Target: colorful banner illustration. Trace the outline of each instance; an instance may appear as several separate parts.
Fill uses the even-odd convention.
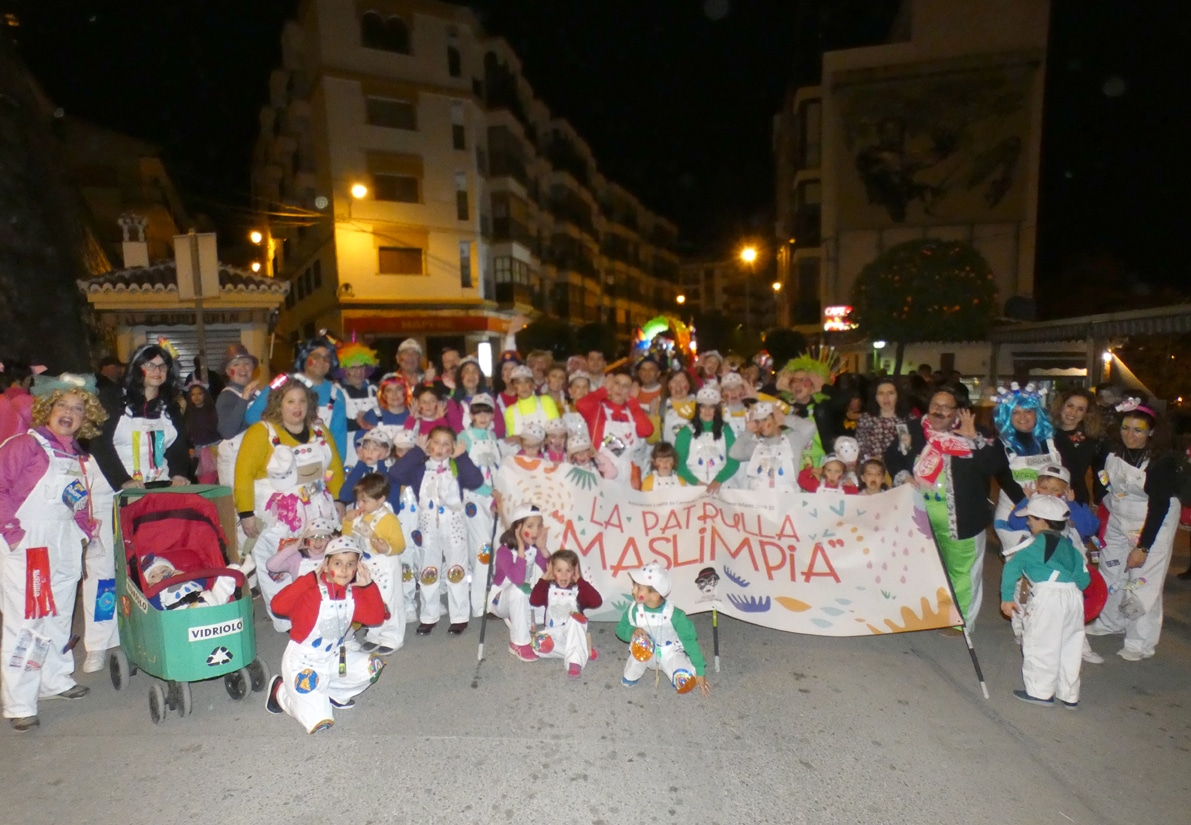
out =
[[[604,597],[604,606],[589,617],[597,621],[617,621],[631,600],[630,570],[656,560],[668,567],[674,584],[670,599],[689,614],[717,609],[724,615],[775,629],[815,635],[846,636],[893,633],[955,626],[961,622],[924,510],[916,508],[915,490],[908,485],[873,496],[773,493],[768,491],[724,490],[708,496],[700,486],[640,492],[566,463],[554,466],[548,461],[514,458],[504,463],[494,483],[507,514],[519,503],[531,502],[543,511],[549,532],[547,550],[568,548],[579,553],[583,574]]]

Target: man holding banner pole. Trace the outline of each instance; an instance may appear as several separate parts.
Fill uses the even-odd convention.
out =
[[[994,434],[977,430],[974,414],[954,390],[944,387],[937,390],[931,398],[926,417],[909,425],[912,439],[911,448],[904,456],[895,443],[885,453],[885,463],[896,484],[910,482],[917,487],[955,592],[965,625],[970,630],[973,626],[981,604],[983,563],[986,547],[986,530],[992,515],[989,500],[989,481],[992,476],[1007,477],[1006,454]],[[1019,488],[1005,490],[1012,500],[1020,500],[1023,494]]]

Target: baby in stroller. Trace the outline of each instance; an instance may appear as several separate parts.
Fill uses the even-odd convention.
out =
[[[170,610],[201,606],[221,605],[230,602],[240,584],[235,576],[217,576],[209,588],[203,588],[206,579],[184,579],[174,584],[165,583],[160,589],[156,587],[169,579],[183,577],[185,571],[179,571],[166,557],[150,554],[141,559],[141,576],[149,603],[160,610]],[[250,555],[241,564],[227,564],[227,570],[238,571],[244,576],[248,576],[255,567]],[[155,595],[147,596],[155,591]]]

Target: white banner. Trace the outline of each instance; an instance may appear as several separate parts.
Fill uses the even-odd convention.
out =
[[[555,467],[546,461],[517,458],[506,461],[495,480],[505,514],[527,500],[543,511],[549,532],[547,551],[566,548],[579,553],[583,575],[604,597],[604,606],[590,615],[593,620],[618,621],[632,597],[628,571],[655,560],[669,567],[673,583],[670,599],[689,614],[717,609],[725,615],[776,629],[816,635],[845,636],[892,633],[959,625],[960,619],[924,511],[916,508],[916,491],[907,485],[875,496],[846,496],[832,493],[783,494],[766,491],[723,490],[709,497],[700,486],[641,492],[565,463]]]

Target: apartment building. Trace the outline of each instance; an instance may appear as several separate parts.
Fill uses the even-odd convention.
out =
[[[448,345],[474,351],[481,342],[497,343],[515,313],[546,313],[578,325],[605,321],[627,342],[633,328],[673,303],[678,291],[677,228],[600,173],[590,149],[565,119],[554,117],[525,80],[517,56],[505,41],[488,35],[468,8],[428,0],[305,0],[282,32],[282,65],[270,75],[270,102],[263,108],[252,173],[253,197],[260,216],[262,257],[270,274],[293,282],[279,326],[280,337],[291,344],[324,328],[359,337],[388,356],[405,337],[419,339],[432,356]]]

